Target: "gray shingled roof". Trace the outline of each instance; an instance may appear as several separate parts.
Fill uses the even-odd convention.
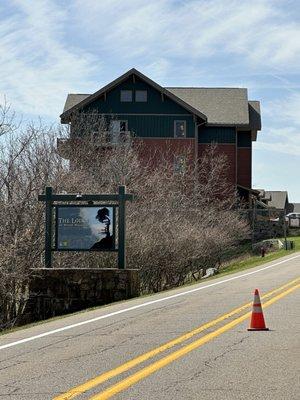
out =
[[[268,206],[271,207],[278,209],[285,209],[286,201],[288,201],[288,195],[287,191],[265,191],[266,197],[271,197],[271,201],[268,202]]]
[[[207,123],[214,125],[250,125],[248,129],[255,130],[260,130],[261,128],[260,109],[258,101],[249,101],[249,112],[247,105],[247,93],[246,89],[236,89],[188,88],[178,88],[174,89],[166,88],[171,92],[195,108],[204,113],[207,117]],[[90,96],[90,94],[68,94],[63,111],[64,112],[70,109],[74,106]]]
[[[84,106],[95,99],[104,92],[109,90],[131,74],[137,75],[169,97],[200,117],[207,121],[207,125],[240,126],[253,131],[261,130],[260,111],[259,101],[248,101],[247,93],[247,89],[243,88],[213,88],[169,87],[163,88],[153,81],[135,69],[131,69],[121,76],[93,94],[69,94],[65,104],[62,119],[68,114],[67,111],[78,105],[78,107]]]
[[[249,117],[247,93],[247,89],[239,88],[177,88],[167,87],[166,89],[197,109],[201,110],[207,117],[207,123],[215,125],[249,125]]]
[[[293,208],[292,212],[300,213],[300,203],[292,203]]]
[[[90,96],[90,94],[68,94],[67,97],[64,107],[63,113],[82,101],[83,100]]]
[[[256,188],[258,189],[254,189],[259,192],[259,195],[261,199],[264,199],[269,201],[271,199],[269,195],[265,194],[268,193],[263,189],[262,189]]]
[[[258,101],[250,101],[248,102],[249,106],[249,116],[250,126],[252,130],[261,130],[261,119],[260,102]]]

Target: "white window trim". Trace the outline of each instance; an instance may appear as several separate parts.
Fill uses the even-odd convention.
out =
[[[128,120],[122,119],[116,119],[118,120],[114,120],[114,121],[119,123],[119,130],[117,131],[113,131],[113,128],[111,124],[111,126],[109,134],[110,134],[110,143],[115,143],[113,144],[119,143],[120,139],[124,136],[125,138],[128,134]],[[125,124],[125,130],[123,131],[121,131],[120,126],[123,121]]]
[[[187,127],[186,120],[174,120],[174,129],[173,127],[174,138],[178,139],[182,139],[186,138],[187,131],[186,133]],[[184,124],[184,136],[180,137],[179,138],[176,134],[176,123],[178,123],[179,122],[183,122]]]
[[[119,125],[123,122],[125,122],[125,129],[126,127],[125,131],[128,131],[128,120],[122,119],[115,119],[111,121],[112,122],[115,121],[119,123]],[[112,131],[112,123],[111,123],[110,128],[109,130]],[[122,132],[121,129],[120,132]]]

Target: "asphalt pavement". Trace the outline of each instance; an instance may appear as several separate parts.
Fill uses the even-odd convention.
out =
[[[126,400],[167,399],[231,399],[298,400],[300,391],[299,377],[300,367],[300,278],[300,252],[249,270],[170,291],[115,304],[48,322],[0,336],[0,399],[28,400],[63,399],[101,399],[110,398]],[[249,316],[242,317],[251,311],[251,306],[246,306],[231,315],[227,313],[252,301],[254,288],[259,288],[261,296],[268,295],[263,299],[265,320],[270,331],[248,332]]]

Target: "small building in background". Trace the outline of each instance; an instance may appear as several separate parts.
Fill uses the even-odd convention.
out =
[[[289,203],[288,196],[288,192],[286,191],[266,191],[265,193],[266,197],[270,199],[267,203],[268,207],[272,209],[280,210],[284,210],[285,215],[291,212],[292,212],[292,208],[293,208],[291,203]]]
[[[291,208],[292,208],[291,212],[295,213],[299,213],[300,215],[300,203],[291,203]]]

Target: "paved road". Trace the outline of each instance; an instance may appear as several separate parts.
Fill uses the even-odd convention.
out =
[[[273,399],[299,399],[300,327],[300,279],[295,281],[300,275],[300,252],[280,260],[240,273],[148,297],[136,299],[53,321],[6,335],[0,337],[0,399],[28,400],[63,399],[107,399],[112,397],[119,400],[216,399]],[[252,292],[258,286],[262,295],[268,294],[263,300],[265,317],[270,332],[247,332],[249,306],[227,315],[232,310],[252,301]],[[193,332],[183,337],[188,332]]]

